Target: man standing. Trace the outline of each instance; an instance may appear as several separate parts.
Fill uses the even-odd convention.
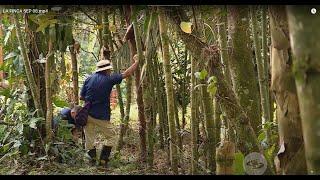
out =
[[[100,131],[105,138],[106,142],[101,151],[99,165],[107,167],[108,162],[112,147],[116,144],[116,129],[110,121],[111,114],[110,103],[110,96],[113,86],[122,82],[122,80],[130,76],[137,69],[138,65],[138,57],[136,54],[133,58],[135,62],[123,73],[111,73],[112,67],[110,60],[105,59],[101,60],[97,63],[97,69],[94,74],[93,74],[86,79],[80,93],[80,99],[86,102],[91,102],[90,108],[88,112],[88,118],[87,123],[84,129],[86,138],[85,147],[90,157],[90,161],[94,166],[96,163],[96,148],[94,144],[96,137],[96,130]]]

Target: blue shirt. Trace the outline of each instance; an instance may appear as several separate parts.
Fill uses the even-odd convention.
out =
[[[75,122],[71,115],[71,109],[69,108],[65,108],[61,110],[59,115],[58,116],[54,116],[53,118],[52,125],[52,129],[56,130],[61,119],[63,120],[67,120],[68,122],[68,124],[75,124]]]
[[[122,82],[122,75],[118,73],[108,74],[97,72],[88,77],[85,81],[80,94],[84,99],[87,103],[89,100],[92,104],[89,110],[89,115],[93,117],[94,118],[102,120],[110,120],[110,111],[111,113],[110,104],[110,96],[113,86]]]
[[[71,109],[69,108],[66,108],[62,109],[60,113],[62,117],[63,120],[67,120],[69,124],[75,124],[74,120],[71,115]]]

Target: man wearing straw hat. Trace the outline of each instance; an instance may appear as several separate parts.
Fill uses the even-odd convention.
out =
[[[96,165],[96,148],[94,143],[96,136],[96,130],[100,131],[105,138],[106,142],[102,148],[100,156],[100,160],[99,165],[107,167],[108,162],[112,147],[115,145],[117,136],[116,135],[116,131],[113,125],[110,121],[111,112],[110,107],[110,94],[114,85],[119,84],[126,78],[133,74],[133,72],[137,69],[138,65],[138,57],[136,54],[133,58],[135,62],[126,70],[122,73],[111,73],[112,67],[110,60],[104,59],[100,60],[97,64],[97,69],[94,74],[93,74],[86,79],[80,93],[81,96],[80,99],[86,102],[93,102],[89,109],[87,123],[84,129],[86,138],[85,147],[88,152],[92,165]]]

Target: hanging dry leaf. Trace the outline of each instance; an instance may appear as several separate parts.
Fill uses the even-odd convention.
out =
[[[180,27],[182,30],[183,31],[186,33],[190,34],[192,31],[191,26],[192,28],[192,23],[190,22],[181,22],[180,25]]]

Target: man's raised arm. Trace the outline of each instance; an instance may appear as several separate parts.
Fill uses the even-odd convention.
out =
[[[127,69],[122,73],[122,78],[124,79],[132,75],[135,70],[137,69],[139,64],[138,55],[136,54],[133,58],[135,62]]]

